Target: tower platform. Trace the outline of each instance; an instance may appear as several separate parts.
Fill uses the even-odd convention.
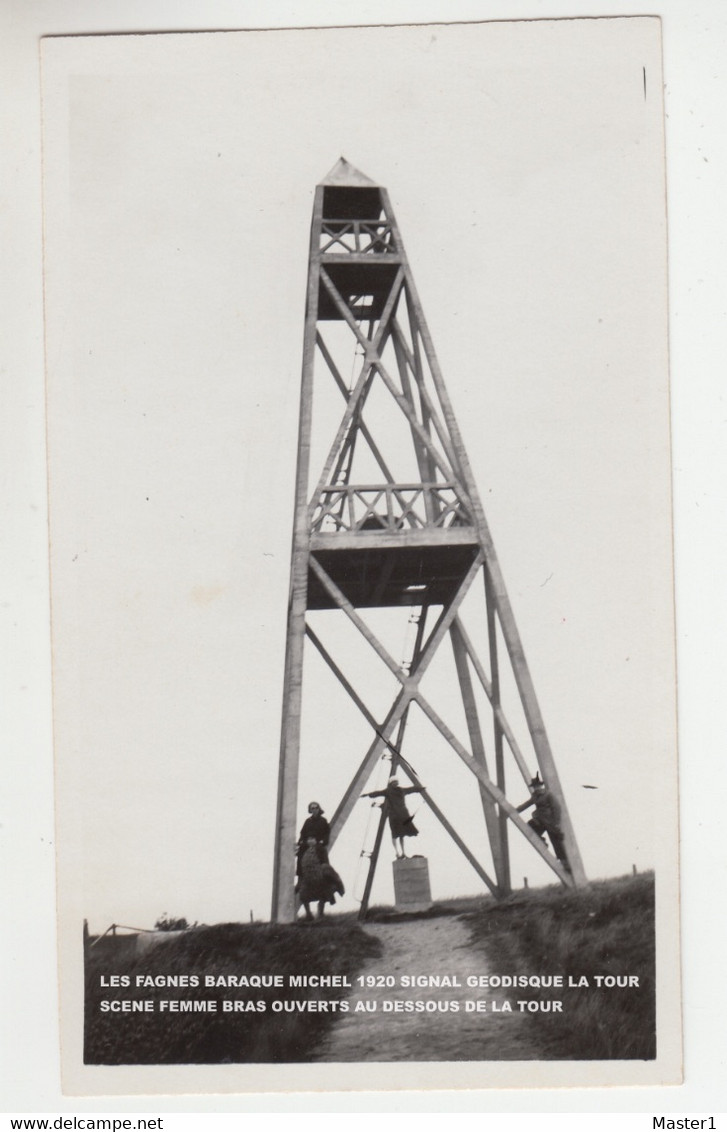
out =
[[[431,541],[433,531],[421,532],[422,540],[405,540],[395,536],[358,534],[354,536],[356,546],[345,546],[346,536],[318,536],[312,548],[316,559],[354,608],[449,604],[474,560],[479,548],[474,532],[461,531],[462,541],[453,543],[451,538],[437,542]],[[308,609],[336,609],[336,604],[313,571],[308,572]]]

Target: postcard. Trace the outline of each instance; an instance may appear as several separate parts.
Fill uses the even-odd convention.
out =
[[[71,1095],[666,1084],[681,1080],[676,729],[667,325],[666,220],[660,20],[638,17],[45,38],[42,44],[47,397],[63,1088]]]

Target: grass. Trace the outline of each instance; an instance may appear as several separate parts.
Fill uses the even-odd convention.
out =
[[[88,951],[86,959],[84,1062],[88,1064],[172,1064],[307,1061],[315,1044],[338,1015],[332,1012],[275,1013],[271,1006],[273,1000],[339,1000],[347,996],[346,988],[290,988],[288,976],[317,974],[354,975],[368,957],[378,954],[379,944],[357,926],[336,920],[311,926],[232,923],[192,929],[136,957],[134,937],[106,937]],[[221,989],[204,987],[204,977],[208,976],[283,975],[283,987]],[[216,1000],[216,1013],[160,1013],[160,1000]],[[193,975],[199,977],[199,987],[137,987],[137,976]],[[101,1012],[102,1000],[153,1000],[152,1012]],[[222,999],[265,1003],[262,1012],[223,1012]],[[111,974],[129,978],[129,986],[101,986],[102,975],[107,983]]]
[[[655,990],[654,881],[652,873],[594,883],[580,890],[549,889],[524,891],[499,904],[493,903],[464,916],[473,933],[473,945],[481,947],[495,968],[510,974],[562,974],[577,981],[581,975],[588,979],[588,987],[528,989],[521,997],[563,1000],[563,1014],[531,1014],[543,1047],[542,1058],[550,1060],[653,1059],[656,1055]],[[597,987],[594,975],[637,975],[639,987]]]
[[[366,922],[373,923],[413,922],[461,915],[480,909],[489,898],[480,896],[458,896],[434,902],[428,910],[420,912],[398,912],[395,907],[386,905],[375,905],[370,908],[366,917]]]

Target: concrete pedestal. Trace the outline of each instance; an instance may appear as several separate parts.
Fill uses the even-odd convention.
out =
[[[398,859],[393,862],[393,868],[395,899],[395,904],[397,911],[406,912],[421,912],[429,910],[432,905],[428,866],[428,861],[424,856]]]

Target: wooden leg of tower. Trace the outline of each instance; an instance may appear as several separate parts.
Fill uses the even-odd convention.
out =
[[[493,551],[487,558],[486,567],[491,585],[492,604],[496,610],[534,748],[540,770],[547,786],[555,795],[561,806],[561,826],[564,836],[566,851],[573,881],[577,885],[584,885],[587,880],[560,781],[523,648],[498,561]]]
[[[516,764],[525,784],[529,783],[531,774],[519,745],[499,703],[494,698],[491,684],[487,677],[472,643],[459,617],[457,624],[473,668],[486,695],[492,706],[494,718],[511,751]]]
[[[280,922],[292,922],[296,916],[296,905],[294,887],[294,869],[296,838],[298,775],[302,698],[302,683],[307,591],[307,561],[304,567],[299,563],[294,575],[289,614],[283,698],[283,712],[279,769],[272,908],[272,920]]]
[[[300,400],[298,448],[295,497],[295,517],[286,649],[274,861],[272,916],[273,921],[293,921],[297,913],[294,887],[298,776],[302,697],[302,682],[307,604],[308,569],[310,527],[307,500],[313,405],[313,382],[315,363],[320,266],[320,237],[323,209],[324,188],[319,185],[316,190],[310,240],[307,298]]]
[[[498,714],[500,706],[500,687],[495,610],[487,567],[484,571],[490,663],[496,774],[496,781],[499,789],[506,795],[506,783],[503,740],[503,730]],[[500,809],[499,814],[499,837],[503,866],[503,877],[502,882],[503,896],[511,894],[511,886],[507,814]]]
[[[485,751],[467,655],[456,621],[450,627],[450,634],[473,756],[487,774],[488,772]],[[496,806],[480,783],[481,801],[499,889],[505,883],[499,821]]]
[[[375,840],[369,863],[369,868],[359,911],[358,916],[358,920],[364,920],[367,914],[371,892],[382,841],[387,818],[386,805],[384,804],[381,809]]]

